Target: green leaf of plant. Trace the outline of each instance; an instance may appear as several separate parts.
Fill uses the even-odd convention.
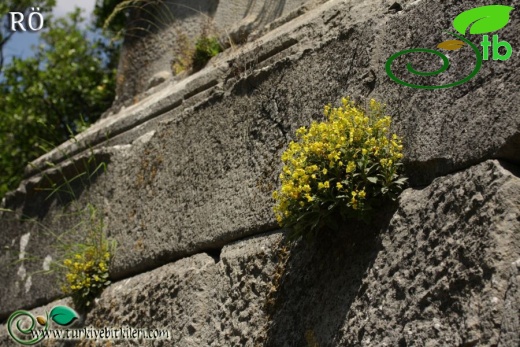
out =
[[[507,25],[510,17],[510,13],[514,8],[509,6],[499,5],[489,5],[475,8],[461,13],[453,20],[453,25],[456,30],[464,36],[467,30],[470,26],[470,34],[483,34],[492,32],[500,29]]]
[[[375,164],[371,165],[368,169],[368,172],[370,172],[374,170],[378,165],[379,164]]]
[[[71,324],[74,320],[79,318],[78,314],[72,309],[68,307],[64,306],[55,306],[51,311],[49,315],[52,320],[56,323],[60,325],[65,326]]]
[[[399,185],[405,184],[408,180],[408,178],[407,177],[403,177],[398,179],[394,182]]]
[[[367,180],[372,183],[375,184],[377,184],[377,180],[378,181],[376,177],[368,177]]]

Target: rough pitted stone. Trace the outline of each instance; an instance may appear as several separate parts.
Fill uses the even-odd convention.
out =
[[[217,268],[213,259],[205,254],[199,254],[192,257],[183,259],[177,262],[114,284],[104,292],[93,310],[89,313],[85,322],[86,326],[101,327],[105,326],[122,327],[138,327],[170,330],[172,335],[170,341],[166,341],[161,345],[188,346],[200,346],[216,338],[216,330],[210,323],[210,319],[218,308],[214,298],[218,290]],[[114,341],[114,345],[127,345],[127,341]],[[90,345],[85,342],[84,346]]]
[[[344,346],[492,346],[515,347],[520,342],[518,312],[518,268],[520,249],[520,182],[518,168],[496,161],[487,161],[458,173],[436,179],[430,186],[420,189],[406,189],[397,206],[383,209],[372,224],[348,223],[340,233],[324,232],[311,243],[299,242],[289,249],[288,258],[280,257],[282,235],[278,233],[256,236],[224,247],[221,253],[199,254],[113,284],[104,291],[94,308],[84,319],[85,326],[125,326],[169,329],[174,333],[171,341],[139,342],[140,345],[211,346]],[[2,326],[0,341],[9,341]],[[113,345],[127,345],[128,342],[112,341]]]
[[[110,343],[115,346],[127,346],[132,342],[142,346],[229,346],[233,345],[252,346],[261,344],[265,339],[267,320],[264,310],[266,295],[277,258],[276,253],[277,245],[281,238],[280,232],[241,241],[224,247],[219,260],[204,254],[199,254],[113,284],[106,289],[88,314],[82,314],[80,323],[72,328],[92,327],[97,328],[122,328],[129,327],[147,329],[170,330],[170,340],[144,341],[115,340]],[[11,346],[12,342],[7,335],[6,328],[4,324],[0,329],[0,347]],[[58,304],[71,305],[70,301],[61,301],[30,311],[36,314],[41,314]],[[92,346],[97,345],[92,341],[82,341],[78,346]],[[66,344],[57,342],[51,345],[61,346]]]
[[[264,344],[267,336],[268,318],[266,314],[267,299],[273,284],[273,275],[275,275],[279,259],[279,248],[283,238],[281,233],[277,232],[247,239],[225,247],[222,251],[221,260],[218,264],[218,277],[220,282],[217,300],[219,307],[212,317],[213,324],[218,327],[218,338],[214,341],[208,341],[209,346],[258,346]]]
[[[345,231],[355,233],[350,237],[323,236],[311,247],[298,246],[292,250],[277,300],[278,308],[272,320],[268,346],[303,346],[309,338],[321,346],[517,346],[520,341],[520,327],[518,320],[517,264],[520,252],[520,180],[517,166],[512,173],[495,161],[489,161],[455,174],[437,179],[425,189],[408,189],[402,194],[398,208],[389,222],[383,217],[370,227],[345,227]],[[381,238],[374,237],[374,231],[381,231]]]

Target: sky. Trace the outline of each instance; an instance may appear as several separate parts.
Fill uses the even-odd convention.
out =
[[[30,32],[28,31],[23,33],[18,33],[14,35],[5,48],[5,52],[6,64],[10,61],[12,56],[27,57],[31,55],[31,46],[37,44],[39,36],[37,32]],[[57,4],[53,11],[54,16],[58,17],[63,16],[67,13],[71,12],[76,6],[84,9],[83,16],[88,19],[93,10],[96,0],[57,0]]]

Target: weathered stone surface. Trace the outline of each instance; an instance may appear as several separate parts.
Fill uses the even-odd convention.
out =
[[[170,340],[144,341],[113,340],[111,345],[126,346],[132,343],[142,346],[229,346],[233,345],[250,346],[262,344],[265,339],[267,320],[264,309],[268,288],[277,259],[276,250],[281,237],[281,233],[274,233],[237,242],[224,247],[220,256],[216,251],[213,258],[205,254],[198,254],[116,283],[107,288],[96,302],[95,306],[74,328],[90,327],[95,328],[130,328],[170,330]],[[11,346],[12,342],[8,338],[5,326],[0,326],[0,346]],[[30,311],[40,314],[58,304],[71,305],[66,301],[61,301]],[[78,345],[85,346],[97,345],[92,341],[83,341]],[[66,344],[57,342],[50,345],[62,346]]]
[[[132,108],[132,113],[106,119],[78,138],[37,161],[34,166],[41,167],[46,160],[60,162],[64,152],[75,153],[98,143],[116,145],[117,149],[111,150],[108,172],[89,189],[91,199],[80,199],[79,206],[92,202],[107,215],[105,221],[109,235],[116,238],[121,248],[132,252],[118,252],[111,270],[113,277],[120,278],[151,269],[178,258],[210,248],[220,247],[227,242],[275,227],[271,209],[270,193],[274,189],[279,155],[286,141],[287,124],[281,124],[282,109],[277,110],[269,96],[272,81],[264,80],[269,76],[275,77],[282,65],[269,69],[237,82],[237,72],[209,69],[206,73],[191,77]],[[41,296],[31,292],[20,292],[13,281],[7,280],[16,277],[16,267],[3,273],[6,296],[0,299],[0,318],[19,307],[32,307],[57,294],[57,289],[43,277],[33,288],[42,291]],[[298,53],[299,48],[292,49],[297,40],[277,31],[266,45],[250,50],[248,57],[269,66],[274,62],[279,54]],[[40,224],[32,234],[29,246],[34,256],[44,258],[49,254],[49,239],[41,233],[42,225],[58,233],[68,230],[54,222],[54,211],[47,215],[44,210],[39,212]],[[6,207],[22,212],[29,206],[39,206],[28,200],[44,201],[48,192],[38,194],[23,184],[18,191],[6,199]],[[10,227],[2,245],[19,245],[25,227],[14,225]],[[117,128],[115,133],[134,128],[136,132],[128,137],[103,142],[113,127]],[[264,88],[253,103],[244,98],[244,93],[251,93],[257,82]],[[155,130],[154,136],[144,142],[135,139],[136,145],[130,146],[136,135],[144,135]],[[163,122],[158,124],[156,120],[154,129],[146,128],[150,119],[160,114]],[[16,253],[4,253],[4,264],[16,259]],[[219,90],[208,99],[204,92],[207,87]],[[311,110],[300,114],[307,122]],[[306,22],[302,21],[294,27],[301,28]],[[320,12],[315,12],[312,18],[320,18]],[[227,98],[222,92],[226,82]],[[40,270],[40,265],[35,266],[32,271]],[[241,60],[238,55],[230,59]],[[35,176],[34,180],[45,180]]]
[[[408,48],[435,48],[438,43],[454,38],[445,32],[453,32],[452,20],[460,13],[474,7],[496,3],[485,1],[467,3],[451,1],[445,2],[418,1],[404,6],[404,10],[390,16],[387,22],[376,30],[371,63],[377,81],[372,96],[385,101],[388,105],[389,113],[396,115],[397,127],[405,139],[408,149],[406,155],[412,180],[421,184],[447,172],[452,172],[479,162],[484,158],[501,158],[520,164],[520,119],[515,100],[520,97],[518,86],[520,82],[515,76],[520,64],[520,56],[514,53],[508,61],[484,61],[480,72],[468,82],[453,88],[430,90],[409,88],[395,83],[388,78],[384,69],[385,60],[392,54]],[[434,85],[457,81],[468,75],[475,65],[476,58],[469,48],[448,53],[451,65],[448,72],[426,80],[416,79],[407,81],[428,83]],[[394,70],[406,77],[404,64],[411,61],[418,70],[433,71],[441,66],[439,59],[425,54],[416,54],[414,58],[395,63]],[[520,39],[516,33],[520,24],[520,13],[518,9],[511,12],[511,21],[497,33],[501,40],[507,41],[514,47],[520,47]],[[482,36],[467,34],[468,38],[480,48]],[[514,6],[515,1],[502,1],[502,5]]]
[[[172,62],[175,58],[183,53],[179,41],[186,40],[193,46],[200,35],[218,36],[229,48],[230,40],[235,44],[245,42],[252,32],[263,28],[271,22],[292,12],[306,3],[319,3],[327,0],[271,0],[263,1],[243,0],[237,1],[173,0],[158,2],[153,2],[139,10],[135,10],[127,30],[118,70],[118,104],[127,101],[131,101],[147,90],[150,86],[149,80],[157,73],[161,71],[172,71]]]
[[[216,336],[216,330],[212,325],[210,319],[218,306],[214,299],[218,286],[217,270],[214,259],[205,254],[199,254],[192,257],[183,259],[177,262],[117,283],[105,291],[94,309],[90,312],[86,321],[86,325],[101,327],[107,325],[118,327],[125,326],[161,329],[171,329],[172,339],[165,345],[188,346],[204,345],[206,341],[214,340]],[[126,341],[121,341],[118,345],[125,345]]]
[[[268,320],[266,313],[268,297],[273,285],[273,279],[276,274],[280,257],[279,247],[284,237],[280,232],[276,232],[246,239],[224,247],[221,256],[221,260],[218,264],[218,276],[220,283],[217,297],[218,309],[212,315],[212,321],[218,330],[217,339],[213,341],[206,341],[209,346],[256,346],[264,344],[267,336]]]
[[[2,272],[0,283],[0,322],[8,314],[16,309],[29,308],[44,304],[58,297],[61,292],[61,281],[53,274],[44,274],[51,269],[53,263],[59,260],[58,254],[64,245],[84,241],[83,236],[89,228],[88,211],[84,210],[89,202],[98,206],[101,214],[103,197],[99,195],[95,196],[91,194],[90,188],[103,174],[103,169],[96,170],[99,164],[110,162],[111,153],[105,150],[96,150],[90,154],[84,153],[77,158],[64,162],[61,168],[50,169],[42,176],[35,176],[30,179],[8,198],[8,206],[12,211],[0,211],[1,237],[0,265]],[[64,183],[64,177],[69,181],[68,185]],[[53,182],[58,188],[53,189]]]
[[[458,173],[437,179],[428,187],[421,189],[407,189],[402,195],[397,210],[390,220],[383,217],[372,226],[357,228],[345,225],[345,232],[354,232],[353,236],[336,237],[329,235],[318,240],[310,248],[301,244],[292,249],[277,299],[277,308],[271,322],[268,346],[300,346],[313,341],[321,346],[515,346],[520,342],[520,326],[518,322],[518,264],[520,253],[520,181],[518,167],[513,168],[511,172],[496,161],[488,161]],[[382,231],[380,238],[373,236],[376,231]]]
[[[515,347],[520,343],[518,312],[518,269],[520,250],[520,173],[518,168],[496,161],[487,161],[460,172],[436,179],[426,188],[405,190],[397,206],[384,208],[371,225],[351,223],[342,232],[321,234],[313,243],[298,243],[289,249],[288,256],[284,258],[281,233],[261,235],[225,246],[220,253],[198,254],[113,284],[102,295],[84,321],[85,326],[108,327],[130,326],[151,329],[168,329],[173,332],[172,341],[135,341],[136,345],[155,346],[307,346],[492,346]],[[0,346],[10,346],[4,327],[0,327]],[[129,345],[129,341],[112,341],[113,345]],[[82,346],[95,345],[85,341]]]
[[[34,163],[40,169],[46,160],[60,162],[66,153],[82,153],[91,146],[105,147],[113,146],[108,172],[89,188],[91,198],[80,198],[80,206],[91,200],[106,214],[107,230],[126,252],[118,252],[110,270],[115,278],[123,278],[204,250],[220,247],[233,240],[274,228],[270,194],[275,187],[279,168],[279,156],[297,128],[321,117],[323,104],[338,101],[343,95],[351,95],[359,99],[374,97],[387,103],[390,114],[394,115],[395,128],[405,139],[406,169],[413,185],[426,185],[434,178],[491,158],[501,158],[513,162],[520,162],[518,102],[510,102],[519,98],[518,75],[514,73],[520,64],[518,54],[505,62],[487,61],[477,78],[457,88],[433,91],[405,88],[389,80],[383,64],[390,55],[408,46],[429,47],[444,37],[438,23],[450,24],[453,17],[462,10],[485,2],[451,6],[423,1],[403,2],[403,12],[388,12],[388,5],[378,1],[348,2],[330,0],[321,7],[304,14],[236,52],[225,53],[217,63],[175,85],[165,83],[156,94],[97,124],[91,130]],[[2,295],[0,299],[0,317],[19,307],[34,307],[56,294],[53,286],[43,278],[37,285],[33,276],[31,288],[42,293],[19,291],[27,284],[28,276],[16,286],[17,267],[2,273]],[[62,227],[53,216],[61,212],[45,201],[46,194],[34,194],[31,184],[26,184],[6,200],[6,207],[22,212],[34,209],[43,225],[59,232],[79,221],[71,219]],[[37,226],[27,228],[13,224],[7,224],[1,242],[3,264],[18,256],[4,251],[4,246],[19,248],[22,235],[31,232],[27,249],[43,260],[49,253],[49,241]],[[518,15],[514,11],[510,24],[501,31],[501,38],[508,41],[515,47],[520,45],[512,30],[518,26]],[[456,64],[449,71],[465,71],[465,64]],[[403,38],[402,32],[411,32],[408,26],[413,28],[413,36]],[[418,21],[426,23],[423,28],[412,25]],[[41,261],[32,271],[42,269]],[[145,141],[136,139],[147,134]]]
[[[233,345],[250,346],[257,345],[263,341],[267,324],[264,307],[269,284],[276,262],[276,246],[281,237],[280,232],[266,236],[256,237],[238,242],[224,247],[219,257],[218,252],[212,252],[214,258],[204,254],[199,254],[117,283],[106,290],[86,320],[85,325],[101,326],[105,325],[166,328],[172,331],[172,339],[163,345],[188,346],[228,346]],[[145,345],[157,345],[153,342]],[[119,345],[125,345],[124,341]]]

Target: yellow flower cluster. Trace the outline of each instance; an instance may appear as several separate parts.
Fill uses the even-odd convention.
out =
[[[363,211],[369,208],[367,200],[390,191],[393,184],[399,177],[397,169],[403,156],[402,152],[403,148],[402,141],[396,134],[390,135],[391,117],[384,115],[384,106],[372,99],[366,111],[358,107],[347,98],[342,98],[342,107],[336,108],[325,106],[324,113],[328,120],[324,122],[313,122],[309,128],[301,127],[295,132],[299,141],[289,143],[287,150],[281,155],[284,165],[280,175],[281,188],[273,193],[276,204],[273,210],[280,225],[290,227],[298,222],[303,214],[309,214],[338,205],[338,200],[342,202],[341,208]]]
[[[67,294],[78,295],[84,297],[91,295],[95,295],[108,283],[108,263],[111,257],[110,253],[104,244],[102,247],[89,245],[69,258],[64,260],[63,263],[67,271],[65,276],[67,284],[62,287],[63,292]]]

